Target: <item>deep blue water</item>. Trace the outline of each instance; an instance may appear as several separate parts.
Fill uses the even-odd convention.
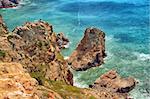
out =
[[[87,87],[88,85],[93,83],[95,79],[105,72],[111,69],[116,69],[121,75],[125,77],[130,75],[136,78],[139,82],[136,88],[129,94],[136,99],[150,99],[150,39],[150,5],[149,7],[150,1],[148,0],[89,0],[31,0],[24,0],[18,8],[12,9],[0,9],[0,13],[3,15],[6,22],[10,30],[13,30],[13,28],[22,24],[27,21],[33,21],[37,20],[42,19],[49,22],[49,23],[53,24],[55,32],[64,32],[65,34],[71,41],[70,48],[62,51],[65,56],[69,56],[75,48],[82,37],[85,29],[88,27],[96,27],[102,29],[106,34],[106,45],[107,57],[105,60],[105,64],[100,67],[93,68],[88,70],[84,72],[74,72],[74,76],[75,85],[82,87]]]

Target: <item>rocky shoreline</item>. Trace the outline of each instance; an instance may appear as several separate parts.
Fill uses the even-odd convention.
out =
[[[0,8],[10,8],[15,7],[19,4],[20,0],[0,0]]]
[[[3,99],[64,99],[128,99],[128,93],[136,86],[136,82],[134,78],[129,77],[125,78],[120,77],[114,69],[102,75],[91,85],[89,85],[89,88],[78,88],[73,85],[73,75],[69,67],[70,66],[75,70],[86,70],[93,67],[98,66],[104,63],[103,57],[106,57],[105,48],[105,33],[97,28],[87,28],[85,32],[84,36],[78,46],[67,61],[61,54],[61,50],[70,42],[62,33],[55,34],[53,30],[53,26],[48,23],[41,20],[34,22],[27,22],[23,25],[15,28],[12,32],[8,31],[7,27],[3,21],[2,16],[0,16],[0,98]]]

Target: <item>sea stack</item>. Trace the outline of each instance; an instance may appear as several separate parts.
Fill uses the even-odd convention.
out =
[[[104,58],[106,56],[105,51],[105,33],[102,31],[96,28],[87,28],[85,31],[83,39],[81,41],[75,50],[69,58],[68,61],[71,66],[74,70],[81,71],[89,69],[89,68],[99,66],[104,63],[103,57]]]

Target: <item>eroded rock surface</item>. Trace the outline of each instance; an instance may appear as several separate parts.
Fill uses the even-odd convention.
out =
[[[34,93],[37,91],[37,87],[38,83],[35,79],[31,78],[29,74],[24,72],[23,68],[22,68],[21,64],[15,63],[0,63],[0,99],[38,99],[40,98],[35,98],[38,96]]]
[[[105,53],[105,33],[102,31],[98,29],[94,28],[87,28],[84,34],[84,37],[83,38],[75,50],[69,58],[69,60],[68,60],[70,65],[71,65],[74,70],[84,70],[88,69],[92,67],[99,66],[104,63],[103,57],[104,58],[106,54]]]
[[[43,82],[43,76],[45,80],[46,79],[57,81],[60,80],[72,85],[73,85],[73,79],[72,81],[73,76],[69,69],[68,68],[67,63],[64,59],[60,52],[59,45],[57,43],[58,38],[54,32],[53,34],[53,30],[52,26],[47,23],[40,20],[40,21],[33,23],[28,22],[24,25],[16,28],[14,29],[12,34],[5,34],[3,33],[5,32],[1,31],[3,35],[1,36],[0,37],[0,61],[5,62],[17,62],[21,63],[26,70],[42,84]],[[5,27],[1,29],[5,31]],[[4,24],[0,24],[2,27],[3,25]]]
[[[97,89],[101,89],[103,88],[111,90],[112,92],[123,93],[127,93],[133,89],[135,87],[136,83],[135,79],[134,79],[130,77],[126,78],[122,78],[118,75],[116,71],[112,70],[104,74],[99,78],[97,79],[93,85],[90,85],[91,88]]]

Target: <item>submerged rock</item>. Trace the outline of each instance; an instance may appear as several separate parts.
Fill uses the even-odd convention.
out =
[[[69,58],[68,60],[70,65],[71,65],[74,70],[78,70],[80,71],[88,69],[92,67],[99,66],[104,63],[103,57],[104,58],[106,56],[105,51],[105,33],[102,31],[98,29],[94,28],[87,28],[84,34],[84,37],[83,38],[75,50]]]
[[[111,90],[112,92],[123,93],[127,93],[129,92],[135,87],[136,83],[135,79],[134,79],[130,77],[126,78],[122,78],[118,75],[116,71],[112,70],[104,74],[99,78],[95,81],[93,85],[90,85],[91,88],[98,89],[104,88],[108,90]]]

